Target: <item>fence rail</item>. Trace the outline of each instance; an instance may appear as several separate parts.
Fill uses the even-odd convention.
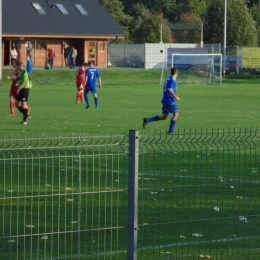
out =
[[[131,133],[99,134],[44,135],[5,136],[0,141],[0,172],[2,176],[2,184],[0,188],[0,203],[2,210],[0,214],[1,227],[0,238],[1,244],[0,259],[164,259],[193,259],[197,257],[217,259],[259,259],[260,199],[260,179],[259,175],[260,153],[260,132],[256,129],[219,129],[204,131],[185,131],[170,135],[161,132],[140,133],[133,131],[135,138],[131,138]]]

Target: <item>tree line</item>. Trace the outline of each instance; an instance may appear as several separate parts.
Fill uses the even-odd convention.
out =
[[[204,43],[214,43],[218,44],[223,42],[224,14],[224,0],[131,0],[99,0],[100,2],[124,31],[126,38],[120,42],[131,43],[158,43],[160,40],[160,29],[162,24],[162,38],[163,42],[192,43],[200,43],[201,37],[200,26],[203,22],[204,30]],[[260,40],[260,5],[257,0],[227,0],[227,46],[232,46],[236,45],[243,46],[255,46],[259,44]],[[197,25],[197,30],[187,30],[188,26],[178,29],[172,29],[172,24],[177,23],[192,25]]]

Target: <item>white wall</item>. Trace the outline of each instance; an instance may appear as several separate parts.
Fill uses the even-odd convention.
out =
[[[163,64],[167,61],[167,49],[170,48],[200,48],[200,44],[179,44],[175,43],[167,44],[163,44],[157,43],[159,44],[150,43],[152,44],[146,43],[145,44],[145,64],[144,68],[147,69],[162,69]]]

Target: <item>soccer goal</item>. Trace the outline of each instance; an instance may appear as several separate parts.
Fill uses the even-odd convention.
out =
[[[170,68],[175,67],[179,68],[179,75],[177,81],[185,85],[201,85],[205,84],[210,85],[222,84],[222,54],[172,54],[168,59],[163,62],[161,77],[161,84],[163,84],[164,80],[169,76],[169,72]]]

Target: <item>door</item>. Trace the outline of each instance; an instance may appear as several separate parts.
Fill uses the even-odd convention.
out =
[[[10,65],[10,42],[9,40],[5,40],[4,43],[4,65]]]
[[[107,67],[107,43],[105,42],[98,42],[98,59],[97,66],[102,67]]]

